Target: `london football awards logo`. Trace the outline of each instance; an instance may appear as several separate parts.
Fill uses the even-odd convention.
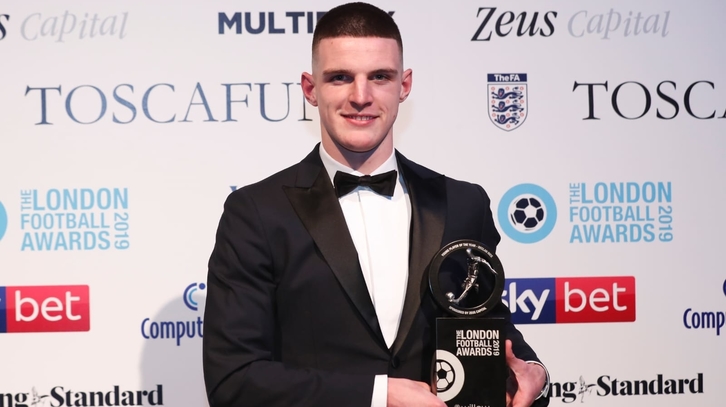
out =
[[[3,237],[7,228],[7,214],[3,205],[1,201],[0,203],[0,239],[1,241]]]
[[[498,206],[498,218],[502,231],[512,239],[521,243],[535,243],[547,237],[553,229],[557,218],[556,206],[553,197],[543,188],[534,184],[521,184],[512,188],[505,193]]]

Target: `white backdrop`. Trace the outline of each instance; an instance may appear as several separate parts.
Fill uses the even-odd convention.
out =
[[[722,406],[726,375],[723,326],[726,309],[725,275],[719,259],[726,222],[719,205],[725,201],[726,62],[723,44],[726,7],[721,1],[539,1],[430,3],[383,1],[375,4],[393,13],[404,37],[405,65],[413,69],[414,85],[395,126],[396,147],[410,158],[449,176],[481,184],[488,191],[503,240],[498,250],[511,281],[506,299],[520,322],[550,322],[519,325],[552,374],[552,405],[583,403],[593,406]],[[225,196],[235,187],[251,183],[300,160],[320,138],[316,108],[304,105],[299,84],[300,73],[310,69],[311,20],[338,3],[321,0],[306,2],[108,2],[70,1],[3,2],[0,8],[0,286],[0,359],[0,406],[89,405],[91,392],[103,392],[134,405],[205,406],[199,336],[208,258]],[[505,131],[490,121],[491,92],[524,86],[519,122]],[[538,223],[529,229],[512,221],[513,205],[523,198],[534,198],[544,207]],[[637,381],[650,381],[656,394],[661,380],[663,394],[634,395]],[[518,83],[489,82],[492,74],[518,74]],[[172,326],[189,334],[179,339],[158,337]],[[595,222],[578,215],[608,212],[612,217]],[[549,303],[535,319],[536,303],[546,292]],[[649,200],[649,185],[661,186],[661,199]],[[611,185],[625,191],[622,199],[612,199]],[[259,23],[259,13],[264,13],[265,29],[252,35]],[[583,305],[576,288],[589,298]]]

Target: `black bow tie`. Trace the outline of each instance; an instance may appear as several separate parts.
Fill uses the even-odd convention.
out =
[[[334,177],[334,183],[336,194],[339,198],[349,193],[359,186],[365,186],[370,188],[375,192],[381,195],[392,197],[395,189],[397,174],[398,173],[394,170],[385,173],[373,176],[367,175],[361,176],[357,176],[343,172],[337,171]]]

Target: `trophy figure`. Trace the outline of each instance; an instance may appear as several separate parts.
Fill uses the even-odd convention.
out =
[[[459,240],[446,245],[435,255],[429,267],[429,284],[433,297],[445,312],[454,317],[436,318],[436,357],[433,364],[432,385],[438,396],[450,406],[471,406],[504,407],[506,400],[506,382],[508,375],[505,352],[505,322],[504,318],[484,317],[490,310],[500,302],[504,286],[504,271],[500,261],[493,252],[481,243],[473,240]]]

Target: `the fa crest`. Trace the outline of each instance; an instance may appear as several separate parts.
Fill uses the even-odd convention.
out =
[[[502,130],[509,131],[516,129],[522,125],[527,115],[527,74],[521,73],[513,74],[488,74],[489,117],[492,122]]]

